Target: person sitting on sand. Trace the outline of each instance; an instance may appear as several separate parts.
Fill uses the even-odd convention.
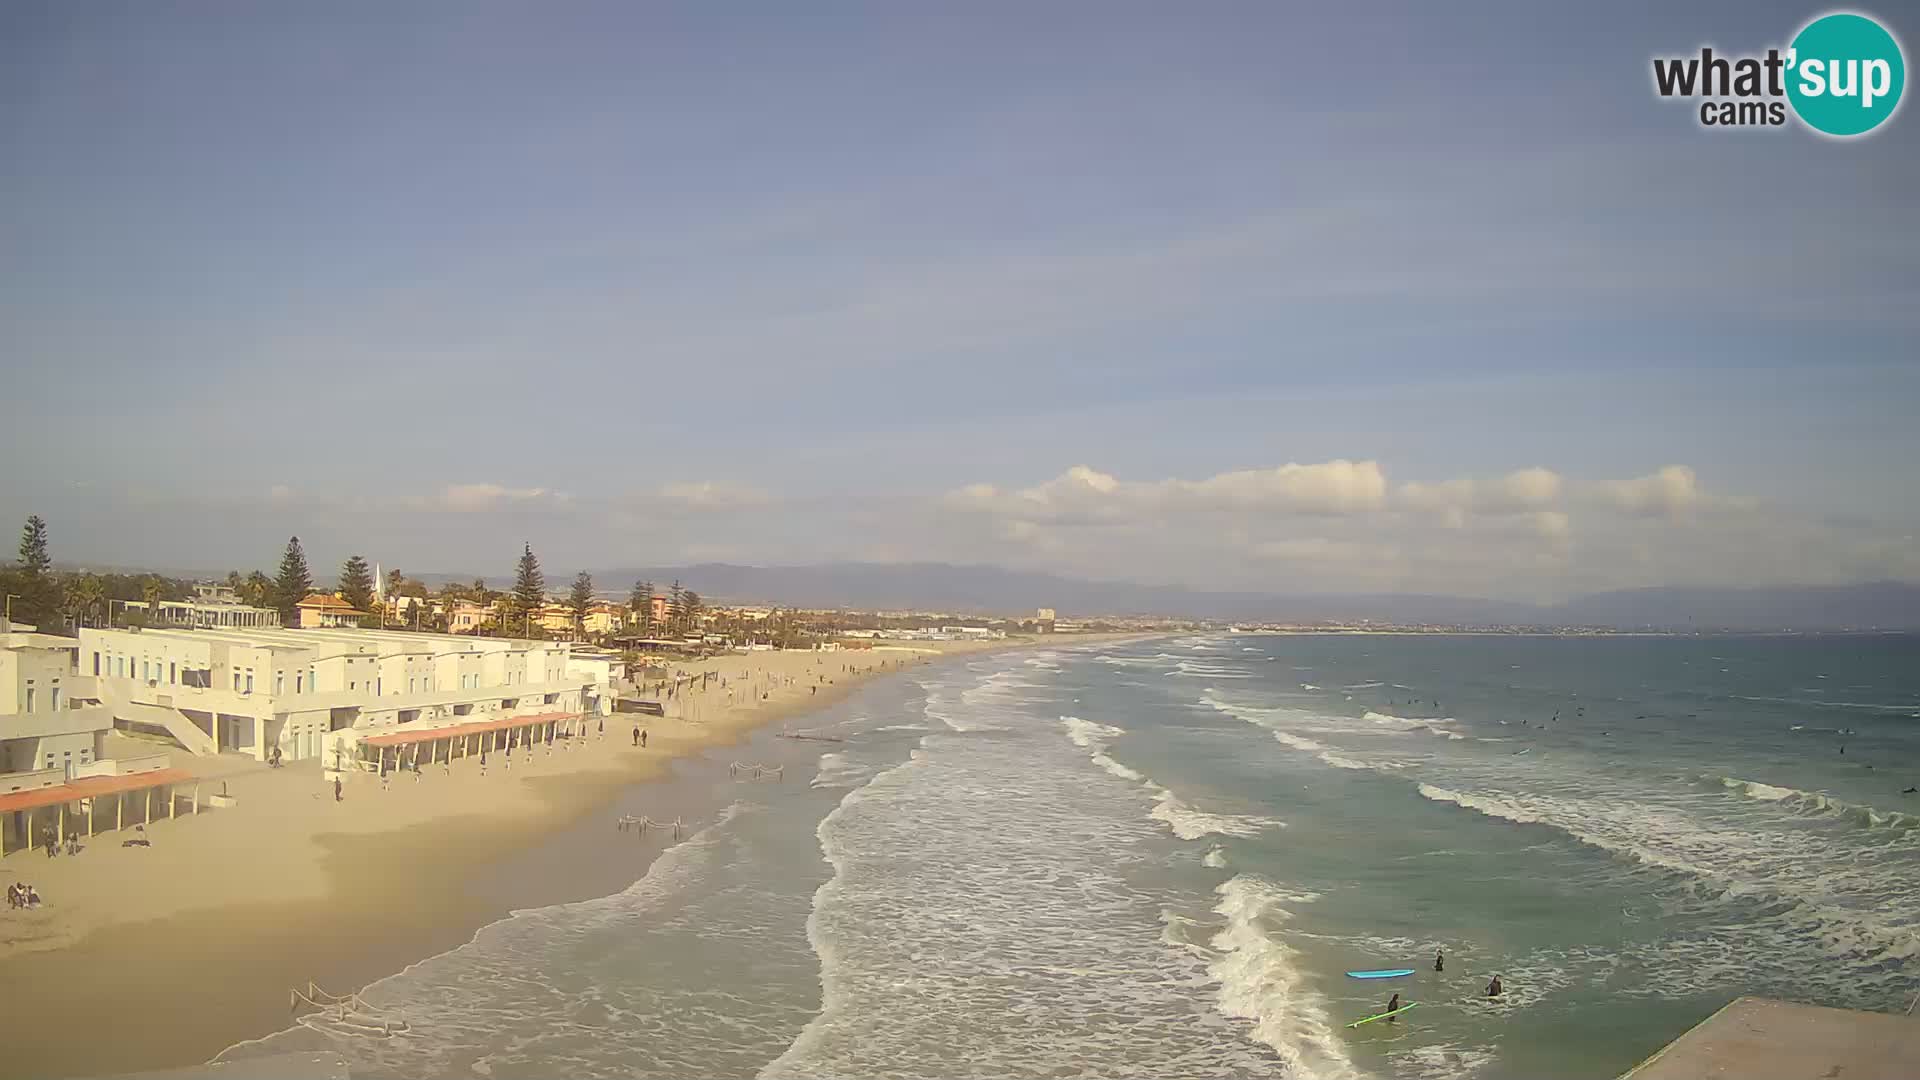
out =
[[[1489,998],[1499,997],[1503,992],[1503,986],[1500,978],[1497,974],[1492,979],[1487,988],[1486,995]]]

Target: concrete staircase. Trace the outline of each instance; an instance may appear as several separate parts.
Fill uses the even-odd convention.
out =
[[[188,751],[196,755],[213,755],[217,753],[217,745],[213,736],[204,730],[182,711],[173,708],[131,701],[118,691],[113,679],[101,679],[98,683],[98,692],[101,702],[107,705],[116,719],[157,727],[164,730]]]

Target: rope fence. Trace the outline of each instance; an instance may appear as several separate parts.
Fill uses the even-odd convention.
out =
[[[678,817],[670,822],[660,822],[644,816],[637,817],[623,814],[617,821],[617,831],[634,831],[643,836],[648,829],[671,830],[673,837],[676,841],[680,839],[685,828],[684,824]]]

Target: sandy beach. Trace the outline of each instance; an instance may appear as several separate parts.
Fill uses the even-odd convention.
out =
[[[962,652],[1093,641],[1094,637],[975,643],[914,642],[911,649],[745,653],[669,665],[678,674],[716,673],[704,688],[680,692],[664,718],[630,714],[607,717],[606,731],[513,761],[465,759],[383,782],[369,773],[353,776],[338,803],[316,761],[274,770],[242,758],[175,758],[209,780],[202,793],[225,789],[236,805],[151,825],[152,848],[121,847],[122,834],[102,833],[78,857],[17,853],[0,862],[0,877],[34,884],[46,906],[33,912],[10,912],[0,927],[0,975],[9,985],[0,1076],[82,1076],[196,1064],[236,1042],[281,1029],[289,1020],[289,990],[312,983],[342,993],[464,942],[481,926],[517,909],[604,895],[633,881],[671,838],[661,832],[618,860],[558,852],[548,873],[489,874],[490,869],[549,843],[634,785],[666,775],[672,762],[744,740],[757,728],[835,702],[863,681]],[[635,720],[648,732],[644,750],[631,746]],[[116,735],[124,753],[153,751]],[[113,1031],[111,1039],[76,1037],[93,1029]]]

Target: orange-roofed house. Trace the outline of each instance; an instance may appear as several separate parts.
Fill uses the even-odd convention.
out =
[[[357,628],[369,613],[357,609],[339,597],[331,594],[314,593],[298,603],[298,627],[303,628]]]

